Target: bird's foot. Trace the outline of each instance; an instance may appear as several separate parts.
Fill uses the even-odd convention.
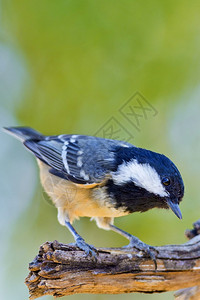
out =
[[[155,266],[155,270],[157,270],[157,266],[156,257],[153,251],[150,250],[155,250],[155,248],[146,244],[140,240],[140,239],[136,237],[131,235],[130,239],[130,243],[126,246],[123,247],[126,248],[132,248],[134,247],[141,251],[142,251],[148,255],[152,260],[153,261]]]
[[[98,252],[96,248],[93,246],[86,243],[84,239],[80,238],[77,238],[76,241],[76,246],[85,252],[85,256],[90,256],[94,258],[96,260],[97,260],[97,256]]]

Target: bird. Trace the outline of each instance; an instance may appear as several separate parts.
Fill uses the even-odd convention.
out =
[[[58,220],[61,225],[66,226],[73,236],[77,247],[85,252],[85,254],[95,257],[98,251],[94,246],[87,244],[83,238],[75,229],[73,225],[73,221],[82,217],[89,217],[95,220],[98,227],[107,230],[111,230],[120,234],[129,240],[128,248],[134,247],[148,254],[156,265],[156,259],[151,247],[135,236],[121,229],[114,225],[114,218],[124,216],[136,212],[144,212],[154,208],[171,209],[176,216],[181,220],[182,216],[179,205],[184,195],[184,184],[180,172],[173,162],[166,156],[153,151],[137,147],[128,142],[92,136],[73,134],[65,134],[46,136],[29,127],[4,127],[5,131],[13,135],[21,141],[28,150],[34,154],[37,160],[40,171],[40,177],[42,186],[51,199],[58,210]]]

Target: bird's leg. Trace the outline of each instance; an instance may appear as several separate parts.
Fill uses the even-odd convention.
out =
[[[97,253],[97,251],[95,247],[86,243],[85,241],[77,232],[68,220],[65,220],[65,224],[66,226],[72,234],[75,240],[77,246],[86,253],[86,256],[90,255],[96,259]]]
[[[109,224],[109,228],[113,231],[120,234],[121,235],[128,239],[131,242],[126,246],[123,247],[126,248],[130,248],[134,247],[138,249],[139,250],[141,250],[148,254],[149,256],[153,261],[155,265],[155,269],[157,269],[157,264],[155,254],[149,249],[154,249],[153,247],[148,245],[144,243],[138,238],[134,236],[119,228],[112,224]]]

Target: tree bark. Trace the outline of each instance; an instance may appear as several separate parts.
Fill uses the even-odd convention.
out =
[[[175,298],[178,300],[200,299],[200,235],[195,236],[199,231],[199,221],[194,224],[195,228],[191,231],[187,231],[186,234],[189,238],[193,237],[190,241],[181,245],[169,245],[155,248],[154,252],[157,259],[157,271],[152,260],[148,256],[134,248],[130,250],[123,248],[98,248],[99,253],[96,261],[91,257],[85,256],[84,252],[74,246],[58,243],[57,241],[44,243],[40,248],[39,253],[29,266],[30,273],[26,279],[26,283],[29,289],[30,299],[34,299],[44,295],[51,295],[58,297],[80,293],[111,294],[127,293],[136,292],[151,293],[181,290],[175,293]]]

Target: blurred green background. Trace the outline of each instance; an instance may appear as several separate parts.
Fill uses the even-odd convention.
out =
[[[181,206],[183,221],[178,220],[170,211],[153,210],[143,214],[138,213],[115,220],[117,225],[153,245],[185,242],[184,231],[199,218],[200,142],[200,88],[199,84],[200,72],[200,37],[199,1],[166,1],[152,0],[148,1],[114,0],[104,1],[62,0],[58,1],[46,0],[0,0],[0,126],[28,125],[46,134],[74,133],[83,134],[97,134],[111,117],[119,122],[120,138],[124,140],[127,129],[133,138],[133,144],[163,153],[170,157],[180,169],[186,186],[185,196]],[[1,264],[0,285],[0,299],[28,299],[28,291],[23,282],[28,272],[28,263],[34,258],[40,245],[47,240],[57,240],[61,242],[72,242],[72,238],[68,231],[57,223],[57,212],[40,186],[37,165],[32,155],[27,152],[19,142],[4,133],[0,133],[1,142],[0,157],[0,199],[1,203],[0,218],[1,225],[0,230],[1,245],[0,254]],[[95,224],[84,217],[74,225],[88,242],[97,246],[121,246],[128,242],[116,234],[98,229]],[[146,105],[150,110],[139,118],[139,131],[121,114],[120,109],[135,92],[140,92],[147,101]],[[155,295],[133,294],[123,295],[123,299],[156,300],[173,299],[173,292]],[[75,299],[104,300],[120,299],[121,295],[75,295],[64,299]],[[48,296],[43,299],[53,299]]]

